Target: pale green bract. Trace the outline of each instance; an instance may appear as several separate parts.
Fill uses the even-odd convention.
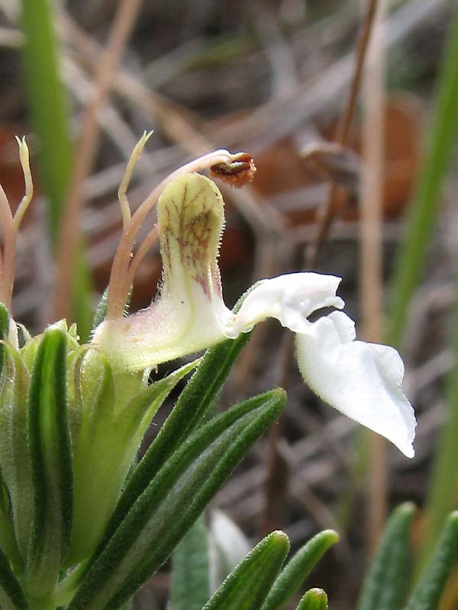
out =
[[[161,251],[164,269],[163,282],[158,298],[146,309],[122,319],[108,320],[99,325],[92,342],[109,360],[111,365],[127,372],[137,372],[167,361],[195,353],[229,338],[234,339],[266,318],[275,318],[296,334],[297,358],[301,373],[314,392],[337,410],[391,441],[408,457],[414,457],[413,443],[416,422],[413,409],[402,389],[404,367],[398,352],[390,347],[355,340],[354,322],[342,311],[334,311],[312,323],[308,318],[314,312],[326,307],[342,309],[345,302],[335,294],[341,279],[335,276],[307,272],[288,274],[258,282],[248,291],[237,312],[230,311],[224,303],[217,260],[219,244],[224,222],[223,200],[220,192],[212,181],[198,174],[189,174],[177,178],[165,188],[158,202],[158,214]]]

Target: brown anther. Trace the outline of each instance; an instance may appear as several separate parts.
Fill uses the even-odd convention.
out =
[[[240,188],[252,181],[256,171],[256,167],[253,159],[248,153],[239,153],[230,164],[220,163],[212,166],[210,169],[212,177],[220,179],[232,187],[236,188]]]

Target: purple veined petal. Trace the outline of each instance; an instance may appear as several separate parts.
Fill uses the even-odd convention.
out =
[[[223,201],[219,191],[212,181],[198,174],[190,174],[177,179],[166,187],[158,202],[158,218],[160,229],[160,242],[164,270],[162,287],[159,295],[150,307],[128,317],[104,321],[95,332],[92,344],[105,353],[112,363],[125,370],[135,372],[171,360],[201,351],[225,339],[224,329],[232,322],[233,314],[224,304],[217,261],[218,249],[224,222]]]

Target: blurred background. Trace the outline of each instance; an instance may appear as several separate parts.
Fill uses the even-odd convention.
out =
[[[455,297],[455,255],[457,235],[456,177],[449,171],[455,124],[439,122],[437,100],[446,95],[445,58],[455,3],[442,0],[371,1],[295,0],[156,0],[71,0],[51,4],[53,35],[33,1],[0,0],[0,182],[14,207],[23,196],[23,182],[14,135],[26,135],[31,150],[36,196],[20,236],[13,310],[16,319],[35,332],[58,316],[78,320],[81,335],[88,334],[90,314],[107,284],[122,222],[116,192],[132,149],[144,131],[155,130],[135,170],[128,197],[134,209],[170,170],[215,148],[246,151],[254,157],[258,169],[253,184],[239,191],[220,185],[227,205],[227,223],[220,259],[226,303],[231,306],[256,279],[309,268],[343,277],[340,293],[365,340],[390,342],[399,348],[407,367],[405,387],[419,417],[416,457],[411,461],[338,415],[312,395],[297,372],[290,340],[274,322],[257,329],[222,396],[222,406],[277,385],[286,387],[289,399],[285,416],[232,477],[213,504],[228,514],[252,542],[271,529],[284,528],[295,548],[322,528],[336,528],[342,540],[320,564],[309,585],[325,587],[334,610],[351,609],[386,515],[403,500],[429,507],[439,493],[438,524],[454,501],[456,483],[450,478],[436,494],[431,465],[442,458],[453,472],[453,456],[437,457],[441,431],[453,395],[447,376],[454,365],[451,313]],[[139,269],[132,298],[133,310],[149,305],[161,276],[160,256],[154,247]],[[165,608],[168,577],[166,570],[155,576],[138,596],[137,608]],[[414,532],[414,543],[420,539],[429,509],[421,511]],[[458,608],[456,585],[451,586],[444,608]],[[442,132],[450,139],[436,153],[429,153]],[[80,270],[73,284],[64,283],[76,266]],[[402,276],[411,256],[411,275]]]

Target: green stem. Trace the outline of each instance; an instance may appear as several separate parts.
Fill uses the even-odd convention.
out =
[[[52,242],[56,243],[63,206],[65,202],[72,166],[72,147],[69,128],[69,114],[67,98],[60,77],[58,48],[53,25],[53,3],[49,0],[22,0],[22,10],[21,23],[25,38],[23,53],[24,76],[33,128],[37,136],[39,144],[39,168],[43,185],[48,201],[48,219]]]
[[[393,289],[393,297],[386,337],[389,344],[401,345],[407,317],[413,294],[418,284],[441,200],[440,195],[453,152],[458,130],[457,100],[458,96],[458,8],[454,2],[455,7],[440,72],[435,108],[427,151],[421,171],[406,235],[401,247],[398,267]],[[445,519],[455,504],[458,479],[458,454],[456,447],[458,436],[458,363],[456,363],[448,379],[446,395],[446,420],[436,454],[427,503],[428,521],[425,537],[419,556],[419,566],[423,566],[430,554],[443,526]],[[458,311],[454,311],[453,321],[452,346],[456,360],[458,353]],[[458,288],[458,274],[456,284]]]
[[[57,244],[64,208],[68,195],[69,184],[73,169],[73,148],[70,130],[70,116],[66,92],[61,81],[59,66],[60,54],[54,30],[55,9],[51,0],[22,0],[21,24],[25,37],[23,52],[24,77],[32,126],[39,144],[38,159],[38,166],[46,198],[49,233],[53,247]],[[83,243],[79,250],[75,266],[72,289],[73,315],[78,324],[79,334],[83,340],[87,338],[91,329],[92,312],[91,303],[91,280]]]
[[[434,231],[436,218],[441,200],[441,188],[449,166],[458,130],[458,116],[456,102],[458,98],[458,9],[455,7],[454,16],[445,50],[439,77],[434,115],[429,135],[429,140],[412,205],[405,236],[400,247],[396,272],[393,284],[391,304],[386,332],[387,343],[397,346],[401,345],[412,298],[419,282],[432,232]]]

